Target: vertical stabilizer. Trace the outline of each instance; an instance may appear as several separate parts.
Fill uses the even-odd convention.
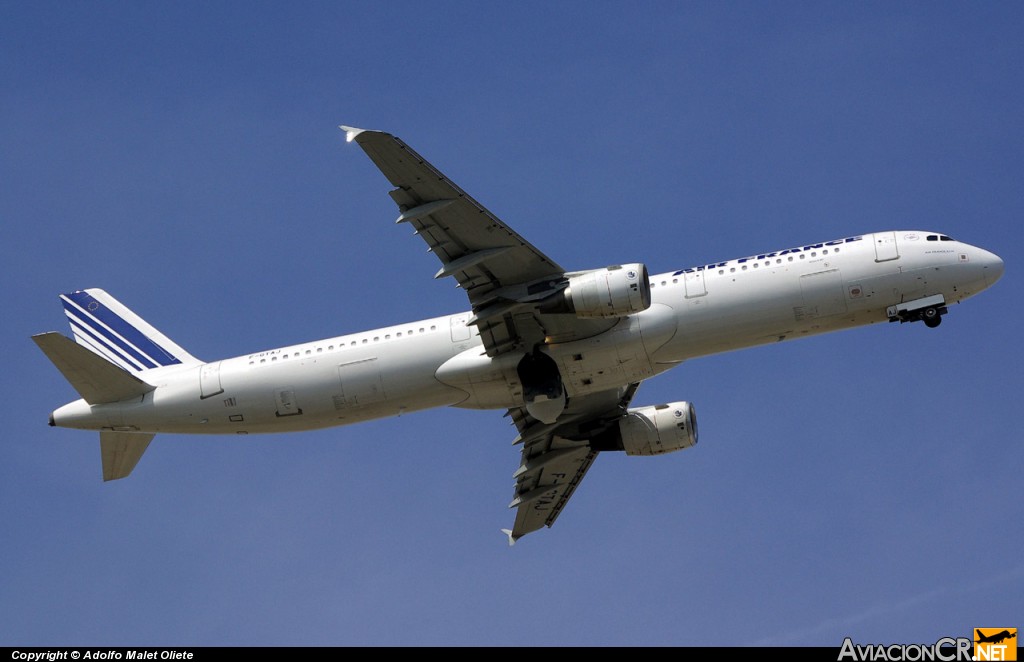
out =
[[[114,364],[126,370],[137,372],[170,365],[196,363],[201,362],[103,290],[95,288],[64,294],[60,297],[77,343],[89,349]]]

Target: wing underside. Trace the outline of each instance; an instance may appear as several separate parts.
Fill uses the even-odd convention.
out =
[[[565,270],[496,217],[398,138],[386,133],[342,126],[349,141],[356,141],[395,188],[389,193],[399,209],[398,223],[408,223],[442,263],[436,278],[453,277],[467,294],[474,313],[467,324],[477,326],[486,353],[493,357],[516,351],[527,355],[545,342],[565,342],[593,336],[612,328],[616,319],[582,319],[574,315],[541,312],[542,302],[560,294],[568,284]],[[513,529],[506,531],[511,542],[528,533],[553,524],[598,455],[588,442],[623,416],[638,384],[569,399],[554,423],[543,423],[529,414],[525,406],[508,410],[520,433],[515,443],[522,445],[520,468],[514,473],[515,489],[511,505],[517,512]]]
[[[511,409],[510,414],[521,433],[515,442],[522,444],[521,465],[514,474],[515,484],[514,495],[509,507],[517,510],[513,529],[507,532],[511,543],[526,534],[553,525],[598,455],[598,451],[592,449],[590,442],[595,436],[603,433],[624,415],[639,384],[633,384],[619,390],[607,391],[572,400],[563,414],[555,424],[544,424],[532,418],[521,408]]]
[[[572,315],[541,314],[535,304],[565,288],[565,269],[519,235],[398,138],[387,133],[343,127],[349,140],[358,144],[395,188],[389,193],[401,212],[396,223],[408,223],[443,264],[435,278],[453,277],[466,292],[474,312],[469,323],[477,326],[487,353],[492,356],[523,348],[528,351],[545,340],[563,342],[595,335],[610,328],[614,322],[600,319],[580,319]]]

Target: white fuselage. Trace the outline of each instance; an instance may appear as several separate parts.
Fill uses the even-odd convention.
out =
[[[958,303],[991,285],[1002,273],[1002,260],[985,250],[927,232],[901,231],[862,235],[651,276],[652,306],[643,312],[620,318],[610,330],[586,339],[545,346],[543,350],[557,363],[568,398],[638,382],[696,357],[889,320],[888,307],[941,294],[946,304]],[[475,327],[466,324],[471,314],[461,313],[265,351],[206,364],[156,368],[139,375],[157,389],[133,401],[91,406],[81,399],[54,411],[54,424],[65,427],[150,432],[239,434],[304,430],[347,424],[441,406],[502,409],[524,405],[516,366],[521,355],[511,352],[493,359],[487,356]]]

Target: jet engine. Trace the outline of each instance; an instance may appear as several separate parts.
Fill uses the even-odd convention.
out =
[[[632,456],[643,455],[658,455],[688,448],[696,444],[698,440],[697,422],[694,408],[691,403],[685,401],[631,409],[614,425],[600,435],[592,439],[590,445],[595,450],[621,450]]]
[[[642,263],[631,263],[567,275],[568,286],[558,294],[540,305],[541,312],[570,312],[581,318],[616,318],[645,310],[651,306],[651,295],[648,271]]]

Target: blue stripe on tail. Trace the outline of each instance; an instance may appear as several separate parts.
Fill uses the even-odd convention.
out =
[[[132,363],[140,363],[147,368],[180,364],[181,360],[176,357],[145,335],[135,327],[84,291],[80,291],[63,295],[62,303],[73,328],[85,332],[91,339],[119,356],[129,355]],[[109,329],[97,324],[95,320],[102,322]],[[69,301],[78,306],[81,310],[76,309]]]
[[[93,332],[91,327],[87,326],[77,317],[72,317],[68,311],[68,319],[75,337],[84,336],[90,341],[99,347],[109,352],[125,363],[137,370],[154,368],[158,365],[152,360],[115,338],[109,341],[105,337]]]

